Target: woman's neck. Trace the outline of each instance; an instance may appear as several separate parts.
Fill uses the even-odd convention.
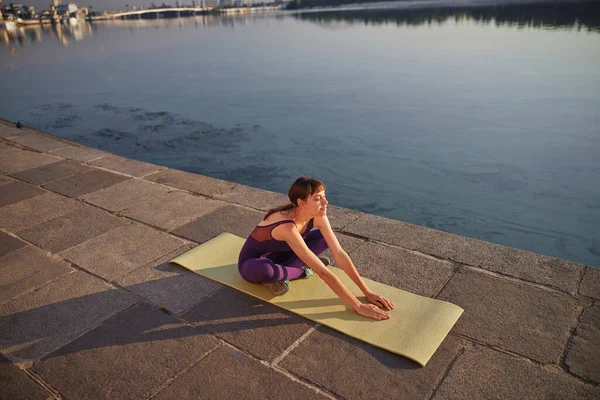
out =
[[[293,220],[296,222],[297,225],[303,225],[309,221],[312,217],[310,214],[306,214],[301,211],[300,209],[296,208],[294,210]]]

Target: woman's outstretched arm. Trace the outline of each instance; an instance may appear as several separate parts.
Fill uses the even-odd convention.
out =
[[[387,319],[390,317],[388,313],[371,304],[367,304],[361,303],[327,267],[323,263],[306,245],[302,237],[295,226],[291,224],[286,224],[279,227],[278,236],[282,237],[290,246],[294,253],[322,279],[341,299],[358,313],[363,316],[378,320]]]
[[[315,226],[319,228],[323,236],[327,243],[329,248],[333,255],[336,263],[350,278],[359,288],[364,294],[369,302],[370,302],[391,311],[394,307],[394,304],[389,300],[377,294],[373,293],[363,281],[348,254],[343,250],[332,229],[326,215],[322,217],[315,217]]]

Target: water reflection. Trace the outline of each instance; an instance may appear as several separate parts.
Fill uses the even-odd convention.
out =
[[[0,30],[0,44],[9,46],[11,55],[15,55],[18,51],[17,46],[21,47],[42,41],[43,38],[55,38],[58,42],[67,47],[73,42],[79,42],[102,31],[116,27],[125,27],[131,31],[135,31],[152,28],[161,29],[192,27],[198,29],[223,26],[231,28],[248,25],[250,21],[267,18],[268,15],[242,15],[231,16],[211,15],[202,15],[190,17],[149,19],[113,20],[80,23],[73,25],[66,24],[38,25],[21,26],[14,29]]]
[[[88,23],[80,23],[75,25],[67,24],[58,24],[30,25],[20,26],[14,29],[4,30],[0,30],[0,43],[9,46],[11,54],[15,54],[18,51],[15,45],[21,46],[21,47],[38,42],[41,42],[43,37],[53,37],[60,43],[65,46],[69,46],[73,41],[78,42],[83,40],[84,38],[93,34],[92,26]]]
[[[359,10],[329,10],[312,13],[302,13],[294,16],[300,20],[331,26],[340,23],[372,25],[384,25],[389,24],[417,26],[421,25],[442,24],[454,21],[474,21],[478,23],[523,28],[550,29],[566,29],[583,30],[600,33],[600,2],[564,3],[548,3],[504,5],[448,7],[412,9],[392,8],[365,9]]]

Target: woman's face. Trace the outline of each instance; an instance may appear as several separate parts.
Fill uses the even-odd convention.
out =
[[[315,216],[322,216],[326,215],[326,213],[328,202],[325,196],[325,190],[320,191],[316,192],[311,195],[304,202],[303,200],[303,205],[310,215]]]

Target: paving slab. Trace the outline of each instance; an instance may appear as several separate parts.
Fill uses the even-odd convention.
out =
[[[71,161],[66,160],[44,165],[31,169],[11,174],[15,178],[34,184],[39,185],[53,181],[65,178],[85,172],[90,170],[90,167]]]
[[[0,355],[0,399],[13,400],[47,400],[52,398],[51,394],[37,382],[30,377],[26,372],[16,366],[11,364],[4,356]]]
[[[190,244],[178,249],[155,261],[149,263],[118,279],[115,283],[174,313],[182,313],[223,287],[223,285],[203,277],[175,264],[170,264],[168,261],[189,250],[196,245]]]
[[[366,242],[352,252],[352,259],[360,275],[372,280],[426,297],[432,297],[438,292],[453,273],[454,269],[451,263],[412,253],[406,250],[370,242]]]
[[[170,188],[140,179],[130,179],[106,188],[80,196],[85,201],[111,211],[119,211],[146,201],[152,200],[166,195],[170,190]]]
[[[600,383],[600,305],[597,304],[584,310],[577,327],[566,357],[566,363],[569,367],[570,372],[596,383]]]
[[[253,208],[265,211],[290,203],[288,196],[278,193],[242,185],[238,185],[231,191],[227,193],[215,196],[216,198]]]
[[[10,140],[24,146],[41,152],[45,152],[62,148],[69,146],[69,144],[64,142],[42,134],[32,130],[27,130],[22,134],[12,137]]]
[[[110,281],[114,280],[186,244],[183,240],[173,237],[167,234],[139,224],[133,223],[110,231],[98,237],[94,238],[60,253],[60,255],[82,268]]]
[[[0,257],[10,252],[24,247],[26,243],[16,238],[5,233],[0,231]]]
[[[184,314],[184,318],[194,323],[199,329],[212,333],[239,348],[259,358],[269,361],[273,360],[310,329],[314,322],[310,321],[263,301],[230,288],[225,287]]]
[[[372,215],[365,215],[344,228],[345,232],[372,238],[387,243],[424,253],[516,277],[520,279],[547,285],[569,293],[575,293],[583,265],[474,239]]]
[[[35,226],[18,232],[19,236],[41,248],[57,253],[96,237],[116,228],[127,225],[129,223],[126,219],[117,217],[106,212],[90,206],[86,206]]]
[[[348,254],[350,254],[362,244],[364,243],[364,240],[355,238],[336,231],[335,235],[343,250]],[[329,258],[334,265],[335,261],[333,254],[328,248],[322,255]]]
[[[167,185],[211,197],[229,192],[239,185],[234,183],[204,176],[182,171],[170,169],[165,170],[144,177],[144,179]]]
[[[101,189],[113,185],[131,178],[125,176],[112,173],[104,170],[93,169],[84,173],[45,184],[43,187],[49,190],[71,197],[78,197]]]
[[[530,400],[543,399],[567,399],[590,400],[600,398],[600,388],[583,383],[563,372],[479,346],[475,346],[464,353],[453,366],[434,397],[435,400],[458,399],[513,399],[517,400],[526,399]]]
[[[122,211],[123,215],[156,227],[171,231],[201,216],[209,213],[227,204],[223,202],[205,198],[181,191],[174,191],[164,196],[158,197],[142,203],[140,203]]]
[[[173,231],[176,235],[184,237],[199,243],[203,243],[224,232],[228,232],[244,238],[248,237],[252,231],[264,216],[264,213],[237,206],[229,205],[218,209],[193,221],[178,228]]]
[[[15,182],[15,180],[5,175],[1,174],[0,175],[0,186]]]
[[[41,189],[23,182],[14,182],[3,185],[0,186],[0,207],[19,202],[23,200],[31,198],[39,195],[46,192]]]
[[[13,173],[60,161],[62,160],[58,157],[57,157],[25,149],[9,146],[3,146],[0,151],[0,172],[7,174]]]
[[[292,380],[281,373],[264,365],[241,352],[227,346],[221,346],[203,359],[189,371],[179,377],[170,385],[153,398],[157,400],[184,399],[252,399],[259,400],[275,398],[296,399],[300,400],[309,399],[324,399],[329,398],[308,387]]]
[[[146,398],[179,373],[190,367],[206,353],[217,346],[219,342],[213,338],[147,304],[141,303],[116,315],[68,345],[33,365],[33,369],[47,382],[67,398],[80,399],[102,398],[119,399],[137,399]]]
[[[331,225],[334,230],[341,230],[349,224],[364,215],[364,213],[348,209],[330,205],[328,205],[327,210],[327,215]]]
[[[53,258],[41,250],[27,245],[26,247],[9,253],[0,258],[0,303],[7,301],[16,296],[26,292],[69,273],[73,271],[70,265],[59,259]]]
[[[448,367],[463,347],[463,342],[455,337],[449,335],[438,349],[425,368],[406,358],[370,345],[323,326],[319,327],[309,335],[277,365],[309,381],[326,388],[342,398],[351,399],[427,399],[438,384]]]
[[[63,197],[52,193],[44,193],[44,194],[3,207],[0,213],[0,226],[13,232],[17,232],[39,224],[65,214],[71,211],[85,207],[81,202]]]
[[[82,146],[75,146],[71,144],[69,147],[59,149],[50,151],[49,153],[57,155],[66,158],[82,162],[88,162],[103,156],[106,154],[105,152],[91,148]]]
[[[164,167],[139,161],[118,156],[106,153],[101,157],[89,162],[91,165],[100,166],[107,169],[138,177],[140,177],[154,173],[166,168]]]
[[[454,332],[476,339],[484,343],[517,353],[540,362],[558,364],[572,327],[576,321],[577,301],[567,294],[539,288],[527,284],[464,269],[460,269],[452,278],[437,298],[457,305],[466,310],[453,328]]]
[[[586,267],[586,269],[578,291],[580,295],[581,294],[593,298],[600,299],[600,268]]]
[[[118,312],[129,307],[138,301],[134,295],[124,290],[112,288],[103,281],[84,272],[79,271],[67,275],[35,291],[20,297],[0,307],[0,351],[25,360],[36,360],[66,344]]]
[[[21,135],[25,132],[22,130],[16,127],[16,123],[9,122],[5,121],[1,121],[3,122],[0,122],[0,137],[4,138],[8,138]]]

